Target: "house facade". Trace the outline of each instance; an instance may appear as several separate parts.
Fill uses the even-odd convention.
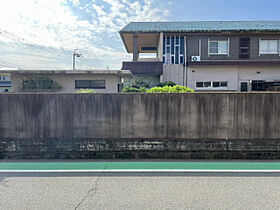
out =
[[[253,91],[264,90],[268,88],[272,89],[280,85],[280,21],[189,21],[187,22],[133,22],[129,24],[120,31],[121,36],[128,53],[133,53],[133,60],[128,62],[123,62],[123,69],[130,69],[133,75],[140,76],[149,80],[149,77],[153,76],[157,78],[159,82],[172,81],[180,85],[184,85],[199,91]],[[154,57],[152,61],[139,58],[141,53],[154,53]]]
[[[82,89],[92,89],[99,93],[112,93],[121,92],[122,86],[122,80],[127,77],[129,78],[132,77],[130,70],[2,70],[1,72],[11,74],[11,92],[20,92],[25,91],[29,92],[33,90],[24,90],[23,85],[23,81],[29,78],[36,77],[46,78],[50,79],[58,84],[62,88],[51,90],[56,92],[75,93]],[[43,90],[37,90],[40,91],[45,91]]]
[[[11,78],[9,74],[0,74],[0,92],[10,92],[11,90]]]

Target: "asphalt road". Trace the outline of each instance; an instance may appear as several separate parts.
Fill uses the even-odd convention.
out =
[[[236,175],[215,173],[209,174],[150,174],[113,174],[101,175],[89,173],[79,174],[67,173],[63,174],[45,173],[0,173],[0,209],[95,209],[280,209],[280,178],[279,174],[272,174],[268,175],[262,174],[234,174]]]

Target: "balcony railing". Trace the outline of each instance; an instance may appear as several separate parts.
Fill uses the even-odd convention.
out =
[[[163,73],[163,62],[157,61],[135,61],[137,62],[124,61],[122,66],[122,70],[130,70],[132,74],[137,75],[137,74],[144,75],[162,75]]]

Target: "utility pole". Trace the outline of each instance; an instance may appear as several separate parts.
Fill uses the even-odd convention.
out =
[[[79,49],[74,49],[73,54],[73,62],[72,60],[73,66],[73,70],[77,70],[75,68],[75,61],[76,57],[81,57],[82,55],[82,54],[75,52]]]

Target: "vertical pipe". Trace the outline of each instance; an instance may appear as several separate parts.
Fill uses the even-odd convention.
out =
[[[137,36],[133,36],[133,59],[134,63],[136,60],[137,62],[139,57],[138,48],[138,37]]]

